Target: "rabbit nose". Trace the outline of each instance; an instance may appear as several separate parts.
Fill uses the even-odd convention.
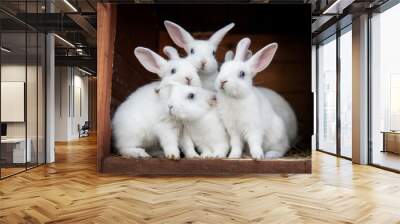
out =
[[[188,85],[191,85],[191,81],[192,79],[188,77],[185,77],[186,80]]]
[[[224,89],[225,82],[226,83],[229,81],[225,80],[221,80],[220,83],[220,88],[223,89]]]
[[[202,60],[201,63],[201,68],[203,71],[206,65],[206,61],[204,60]]]

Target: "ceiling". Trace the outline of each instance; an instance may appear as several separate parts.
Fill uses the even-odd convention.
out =
[[[25,39],[25,32],[41,33],[46,32],[52,32],[57,34],[55,41],[56,64],[75,66],[80,66],[91,71],[96,71],[96,28],[97,24],[96,11],[96,6],[97,2],[92,0],[38,0],[33,1],[9,0],[0,0],[0,23],[2,34],[2,45],[12,51],[8,53],[2,52],[3,60],[16,61],[24,60],[25,54],[28,59],[33,58],[38,49],[31,40],[33,35],[28,34]]]
[[[25,53],[25,41],[24,34],[25,30],[43,32],[55,32],[60,38],[55,38],[57,62],[62,65],[68,65],[68,63],[79,66],[80,61],[87,67],[94,71],[96,70],[96,29],[97,25],[96,10],[96,6],[97,2],[121,3],[127,4],[148,3],[189,3],[185,0],[78,0],[46,0],[29,1],[13,0],[0,0],[0,22],[2,33],[2,44],[13,50],[13,54],[17,55]],[[252,4],[311,4],[313,17],[313,35],[314,39],[328,35],[327,30],[347,14],[357,14],[357,12],[364,11],[366,8],[381,4],[388,0],[340,0],[340,4],[334,3],[338,0],[191,0],[190,2],[195,4],[204,3],[239,3],[243,4],[247,3]],[[28,54],[35,51],[36,46],[28,40],[28,46],[27,50]],[[327,14],[323,14],[329,7],[331,11]],[[339,14],[335,13],[336,9]],[[330,6],[335,5],[335,8]]]

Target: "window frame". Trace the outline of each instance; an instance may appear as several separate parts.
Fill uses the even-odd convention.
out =
[[[341,101],[340,97],[341,71],[340,62],[341,58],[340,51],[340,40],[341,36],[348,32],[352,32],[352,23],[349,24],[342,28],[338,30],[333,34],[326,38],[320,41],[316,45],[316,52],[315,50],[316,64],[316,109],[316,151],[322,152],[331,155],[348,160],[352,160],[352,158],[342,155],[341,150],[341,130],[340,105]],[[320,110],[319,95],[320,76],[319,71],[319,58],[320,58],[318,49],[322,43],[325,43],[336,40],[336,152],[334,153],[328,151],[320,148],[319,137],[320,130],[319,129],[319,121],[320,123],[319,114]]]

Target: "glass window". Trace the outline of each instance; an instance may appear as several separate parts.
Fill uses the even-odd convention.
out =
[[[331,40],[319,45],[318,52],[318,149],[332,153],[336,153],[336,78],[337,75],[336,70],[336,39],[334,35]]]
[[[1,113],[0,174],[0,178],[6,177],[36,166],[45,162],[45,67],[44,69],[46,55],[45,50],[45,35],[21,22],[0,12],[0,17],[7,19],[8,23],[0,23],[0,39],[1,55],[0,59],[1,103],[0,109]],[[38,13],[39,9],[38,1],[28,3],[18,2],[19,12]]]
[[[37,110],[37,94],[38,90],[37,85],[38,77],[38,69],[37,64],[38,60],[37,53],[38,55],[37,48],[38,36],[36,32],[27,32],[27,72],[26,79],[27,91],[26,107],[27,119],[27,139],[31,153],[31,160],[27,164],[28,168],[32,167],[37,165],[37,160],[38,156],[37,151],[38,147],[37,140],[37,133],[38,129],[37,122],[38,122],[37,117],[38,117]]]
[[[351,27],[348,27],[351,29],[347,31],[340,36],[340,142],[341,144],[340,149],[341,155],[350,158],[352,157],[352,36]]]
[[[371,127],[372,153],[372,163],[393,169],[400,170],[400,157],[399,153],[400,143],[400,67],[399,59],[400,45],[400,30],[398,24],[400,20],[400,3],[382,13],[374,15],[371,20],[372,47],[371,52],[372,63],[371,84],[371,109],[370,114],[372,123]]]
[[[4,177],[26,170],[26,164],[31,162],[31,153],[30,142],[26,140],[27,127],[26,124],[26,106],[25,102],[26,96],[26,81],[27,69],[26,62],[27,58],[26,45],[26,32],[17,32],[1,33],[1,34],[1,83],[0,90],[1,88],[1,121],[2,129],[1,144],[0,148],[1,152],[1,175]]]

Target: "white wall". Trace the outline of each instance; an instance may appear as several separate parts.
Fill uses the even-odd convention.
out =
[[[37,119],[36,110],[37,104],[36,81],[36,66],[27,66],[19,64],[5,64],[1,66],[1,81],[8,82],[14,82],[14,81],[27,83],[25,79],[27,74],[28,81],[27,92],[27,113],[28,137],[30,137],[29,135],[34,132],[36,136],[36,123]],[[25,122],[7,122],[7,133],[8,137],[25,137]],[[7,110],[7,108],[1,108],[1,110]],[[41,74],[41,68],[38,73]],[[39,105],[40,107],[44,105]]]
[[[30,147],[32,150],[32,158],[35,158],[33,161],[36,162],[36,158],[39,158],[39,163],[44,163],[45,137],[45,128],[44,101],[45,97],[44,82],[44,74],[41,66],[36,66],[14,63],[12,64],[3,64],[1,67],[1,82],[24,82],[26,86],[26,107],[25,105],[20,109],[22,113],[26,112],[27,120],[20,122],[7,122],[7,137],[12,138],[19,138],[27,136],[31,143]],[[2,112],[9,110],[12,108],[1,107]],[[7,97],[7,95],[2,95],[2,98]],[[39,156],[36,156],[38,152]]]
[[[89,105],[89,101],[88,82],[88,78],[87,76],[83,76],[82,77],[83,73],[80,73],[80,75],[76,75],[75,78],[75,86],[79,87],[81,90],[81,109],[82,111],[80,115],[75,117],[79,118],[78,119],[76,124],[75,122],[75,128],[78,124],[82,125],[87,121],[89,120],[89,108],[88,110]],[[76,132],[76,136],[77,135],[80,133]],[[79,114],[77,113],[76,113],[77,115]],[[76,131],[78,130],[76,129],[75,129]]]
[[[69,126],[68,122],[69,116],[69,98],[68,91],[69,93],[70,76],[69,67],[56,67],[55,70],[55,141],[66,141],[69,139],[68,132]]]
[[[79,138],[78,125],[83,125],[88,119],[88,78],[85,76],[77,69],[70,67],[56,67],[55,100],[55,141],[67,141]]]
[[[25,82],[26,68],[24,63],[24,65],[16,64],[7,64],[1,66],[1,81],[16,81]],[[7,133],[8,137],[24,137],[25,135],[25,123],[23,122],[9,122],[11,123],[7,123]],[[28,66],[27,70],[31,70],[33,68]],[[1,108],[1,110],[5,110],[7,108]]]

